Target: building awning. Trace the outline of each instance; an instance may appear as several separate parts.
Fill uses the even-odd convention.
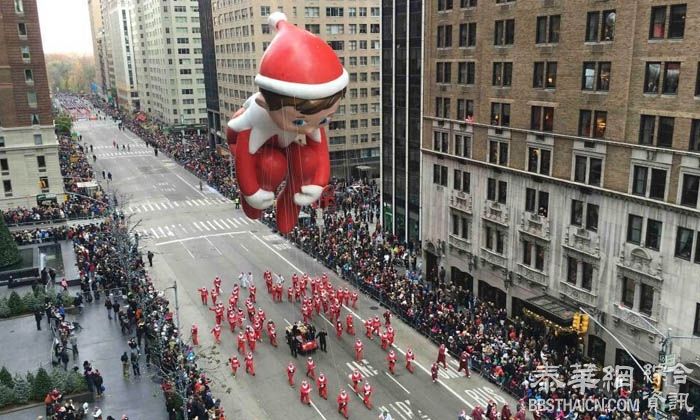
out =
[[[572,324],[573,316],[576,311],[576,309],[549,295],[542,295],[537,297],[523,301],[524,305],[534,312],[562,326],[568,327]]]
[[[96,188],[98,187],[98,183],[97,182],[93,180],[93,181],[84,182],[80,182],[76,183],[77,187],[80,188]]]

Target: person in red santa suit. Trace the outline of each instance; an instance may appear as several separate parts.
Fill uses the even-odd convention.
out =
[[[470,377],[470,372],[468,364],[469,358],[469,353],[465,350],[460,354],[459,367],[458,372],[460,372],[464,369],[466,377]]]
[[[389,347],[393,346],[395,337],[395,331],[392,326],[388,326],[386,332],[388,344]]]
[[[217,303],[218,298],[219,294],[216,290],[217,289],[212,288],[210,292],[211,297],[213,305],[216,305]]]
[[[223,320],[224,312],[225,309],[222,303],[218,303],[215,307],[208,308],[215,313],[215,320],[216,324],[221,324],[222,320]]]
[[[431,377],[434,384],[437,381],[439,369],[439,366],[437,362],[434,362],[431,367]]]
[[[444,368],[446,369],[446,348],[445,344],[441,344],[438,351],[437,363],[442,363]]]
[[[348,418],[348,412],[349,396],[346,391],[342,389],[339,394],[337,398],[338,408],[338,412],[342,414],[345,418]]]
[[[346,317],[346,323],[347,333],[350,335],[355,335],[353,314],[348,314]]]
[[[355,369],[350,376],[349,376],[353,386],[353,390],[357,393],[358,391],[358,385],[363,379],[363,378],[360,372],[356,369]]]
[[[253,304],[257,303],[256,300],[256,288],[254,284],[251,284],[249,288],[249,297],[250,299]]]
[[[391,350],[388,355],[387,358],[389,370],[392,375],[395,374],[396,356],[394,350]]]
[[[385,351],[387,350],[388,346],[388,337],[386,332],[379,331],[379,337],[381,341],[381,349]]]
[[[249,375],[255,376],[255,372],[254,361],[252,352],[248,352],[245,359],[246,371],[246,373],[251,374]]]
[[[358,338],[357,337],[355,344],[354,349],[355,347],[355,360],[359,362],[360,361],[362,360],[363,354],[363,345],[362,341]]]
[[[372,388],[370,384],[366,381],[365,381],[363,386],[362,393],[363,402],[365,406],[369,409],[372,409],[371,396],[372,392]]]
[[[294,298],[294,291],[293,286],[289,286],[287,289],[287,294],[288,302],[293,302]]]
[[[406,366],[405,366],[408,371],[413,374],[414,373],[414,369],[412,363],[415,359],[415,355],[412,350],[411,348],[408,348],[406,353],[405,356],[406,362]]]
[[[258,318],[256,317],[254,324],[253,331],[254,329],[254,336],[256,341],[261,342],[262,340],[262,331],[263,327],[262,324]]]
[[[308,357],[307,361],[307,365],[306,376],[311,378],[312,380],[315,379],[315,371],[316,365],[312,357]]]
[[[245,347],[246,337],[244,332],[240,331],[238,335],[237,342],[237,349],[239,353],[244,354],[245,354]]]
[[[310,397],[311,387],[307,380],[305,379],[304,379],[301,384],[300,391],[300,399],[303,405],[304,404],[310,405],[311,403]]]
[[[237,356],[233,355],[229,360],[230,367],[233,375],[235,378],[237,370],[240,366],[240,362]]]
[[[290,361],[287,367],[287,371],[288,381],[289,385],[293,387],[294,385],[294,376],[296,369],[294,363]]]
[[[259,306],[257,314],[259,318],[261,323],[265,323],[266,319],[266,314],[262,308],[260,307]]]
[[[353,291],[350,299],[352,304],[352,308],[355,309],[356,309],[356,305],[358,298],[359,298],[358,293]]]
[[[318,377],[316,381],[319,394],[320,397],[327,400],[328,396],[327,395],[327,379],[323,373],[321,372]]]
[[[373,339],[372,334],[373,329],[373,325],[372,320],[368,318],[364,321],[364,325],[366,329],[366,337],[370,339],[370,340]]]
[[[267,332],[270,342],[271,346],[277,347],[277,338],[275,326],[274,322],[270,319],[267,324]]]
[[[192,324],[191,331],[192,341],[193,345],[199,345],[198,334],[198,328],[196,324]]]
[[[216,324],[214,328],[211,331],[215,339],[215,343],[218,344],[222,343],[221,342],[221,338],[220,340],[221,334],[221,328],[219,324]]]
[[[256,335],[255,331],[251,326],[247,326],[246,329],[246,338],[248,346],[251,352],[255,352],[256,342]]]
[[[341,338],[343,330],[343,326],[341,321],[339,319],[336,323],[336,332],[337,338]]]
[[[232,294],[230,295],[228,300],[229,306],[234,308],[237,306],[238,296],[236,295],[232,292]]]
[[[229,307],[228,314],[227,318],[230,326],[230,330],[231,332],[235,332],[235,327],[237,323],[237,314],[235,310],[233,307]]]
[[[214,288],[217,292],[219,295],[221,292],[221,285],[222,281],[220,277],[218,276],[216,277],[215,278],[213,284],[214,284]]]
[[[245,314],[241,308],[238,308],[237,310],[237,314],[238,328],[243,329],[243,323],[245,319]]]
[[[235,155],[235,166],[245,214],[252,219],[260,219],[263,210],[273,205],[276,188],[286,179],[285,188],[277,198],[276,211],[277,227],[281,233],[289,233],[296,224],[301,206],[310,205],[319,199],[330,177],[330,167],[326,126],[338,108],[340,99],[344,96],[349,77],[332,48],[322,39],[288,22],[284,13],[274,12],[267,19],[277,33],[263,55],[255,82],[261,91],[248,99],[241,110],[237,111],[228,123],[227,138],[231,152]]]
[[[201,287],[203,288],[196,289],[199,291],[202,304],[204,305],[208,305],[208,291],[206,287]]]
[[[375,316],[372,320],[372,334],[375,335],[379,335],[380,328],[381,324],[380,320],[378,316]]]

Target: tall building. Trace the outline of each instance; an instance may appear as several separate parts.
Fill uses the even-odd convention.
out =
[[[215,147],[219,139],[223,137],[221,133],[221,117],[219,103],[217,70],[216,65],[216,57],[211,0],[198,0],[199,6],[202,49],[203,67],[206,97],[207,123],[207,136],[211,147]],[[225,147],[220,149],[225,153],[229,153],[228,148]]]
[[[358,0],[349,8],[330,0],[323,0],[306,5],[289,0],[266,2],[243,0],[239,1],[216,1],[211,3],[219,96],[219,107],[222,114],[221,123],[226,124],[231,115],[242,106],[245,100],[258,90],[254,83],[258,63],[273,34],[267,20],[272,11],[283,11],[290,22],[322,37],[337,53],[350,75],[350,81],[346,96],[329,125],[328,133],[332,175],[341,177],[378,176],[380,125],[380,10],[378,1]]]
[[[106,63],[104,37],[104,26],[102,14],[101,0],[88,0],[88,8],[90,19],[93,50],[93,55],[95,62],[95,77],[94,81],[95,91],[98,95],[103,96],[108,92],[109,86],[108,77],[106,73]]]
[[[415,117],[422,114],[423,2],[419,0],[382,0],[382,120],[381,143],[381,198],[384,229],[407,241],[420,241],[420,190],[421,168],[420,164],[421,120]]]
[[[113,77],[113,89],[117,103],[120,107],[132,112],[140,110],[141,106],[139,95],[137,64],[135,58],[135,47],[136,39],[132,11],[132,5],[130,0],[104,0],[106,4],[106,13],[105,18],[107,22],[105,34],[110,39],[109,44],[111,51],[110,73]]]
[[[678,360],[698,368],[698,342],[683,338],[663,347],[660,333],[691,337],[700,336],[700,216],[698,205],[700,178],[700,30],[700,2],[657,1],[520,0],[514,1],[438,0],[426,10],[423,136],[422,235],[428,271],[434,273],[444,267],[447,279],[468,288],[486,300],[508,309],[510,316],[537,315],[568,328],[576,311],[583,307],[624,343],[641,362],[657,363],[659,349],[678,355]],[[582,336],[587,354],[601,362],[631,365],[625,350],[592,321],[590,331]]]
[[[63,201],[63,185],[58,156],[58,142],[54,132],[52,110],[37,9],[36,0],[0,0],[0,134],[0,175],[3,189],[0,198],[0,208],[32,207],[37,205],[37,194],[54,194],[57,200]]]
[[[199,6],[196,1],[131,0],[134,8],[137,58],[139,85],[139,94],[141,98],[141,110],[168,126],[183,126],[197,127],[206,125],[206,106],[200,29]]]

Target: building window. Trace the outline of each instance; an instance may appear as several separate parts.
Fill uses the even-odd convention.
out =
[[[435,131],[434,134],[434,150],[440,152],[445,153],[449,153],[449,132]]]
[[[26,38],[27,36],[27,28],[25,23],[21,22],[17,24],[18,28],[18,34],[20,38]]]
[[[507,20],[499,20],[495,21],[494,34],[494,45],[499,46],[513,45],[514,39],[515,19],[509,19]]]
[[[454,183],[453,187],[454,189],[468,194],[470,191],[470,172],[462,171],[458,169],[454,169]]]
[[[452,0],[438,0],[437,3],[437,10],[440,11],[444,11],[451,10],[453,6],[453,4]]]
[[[460,0],[460,7],[463,8],[472,8],[477,6],[477,0]]]
[[[557,69],[557,62],[535,62],[533,72],[533,88],[541,88],[553,89],[556,87]]]
[[[551,43],[558,43],[559,41],[561,15],[552,15],[550,16],[541,16],[537,17],[536,36],[536,44]]]
[[[467,240],[469,239],[469,219],[465,216],[455,213],[451,213],[452,221],[452,234]]]
[[[611,64],[610,62],[583,62],[582,82],[581,89],[591,91],[608,91],[610,86]]]
[[[660,200],[664,200],[665,198],[666,179],[667,171],[662,169],[652,168],[637,165],[633,165],[632,195],[633,194]]]
[[[649,35],[649,39],[662,39],[666,38],[673,39],[680,39],[684,37],[684,33],[687,8],[685,4],[678,4],[669,6],[656,6],[651,8]]]
[[[38,104],[37,103],[37,97],[36,92],[27,92],[27,102],[29,107],[32,108],[37,108]]]
[[[41,191],[42,192],[44,193],[49,192],[49,184],[48,177],[47,177],[44,176],[39,178],[39,183]]]
[[[270,7],[268,6],[261,6],[260,9],[260,15],[263,17],[269,16],[270,14]]]
[[[437,48],[448,48],[452,47],[452,25],[439,25],[437,28]]]
[[[693,335],[700,336],[700,303],[696,303],[695,321],[694,319]]]
[[[550,175],[551,163],[551,151],[547,149],[538,148],[534,147],[528,147],[528,172],[538,173],[544,175]]]
[[[436,117],[443,118],[450,118],[450,103],[452,101],[448,98],[436,97]]]
[[[640,292],[639,312],[651,316],[653,307],[654,299],[654,291],[653,287],[643,283],[641,283]]]
[[[673,95],[677,94],[681,62],[666,62],[664,68],[663,94],[669,94]]]
[[[693,245],[693,241],[695,234],[693,230],[681,227],[677,227],[677,231],[675,249],[675,256],[682,259],[690,261],[691,259]],[[695,257],[696,263],[699,258],[700,251],[696,248],[695,253],[696,251]]]
[[[338,51],[342,51],[344,48],[344,41],[327,41],[328,44],[333,50]]]
[[[25,78],[25,82],[30,85],[34,83],[33,75],[33,71],[30,69],[26,69],[24,70]]]
[[[580,110],[579,123],[579,136],[599,138],[604,138],[607,125],[607,111],[602,111]]]
[[[700,96],[700,62],[698,62],[697,65],[696,77],[695,92],[695,96]]]
[[[10,180],[3,180],[3,185],[4,189],[5,197],[12,197],[12,185]]]
[[[583,201],[572,199],[571,216],[571,225],[583,228],[592,231],[597,231],[598,223],[599,206],[594,204],[581,202]]]
[[[493,62],[492,81],[492,85],[497,86],[506,87],[511,86],[512,82],[512,76],[513,62]]]
[[[526,188],[526,195],[525,210],[529,212],[537,214],[544,217],[548,217],[548,210],[549,196],[548,192],[543,191],[539,191],[531,188]]]
[[[471,61],[467,62],[458,62],[458,84],[473,85],[475,82],[475,62]]]
[[[640,118],[639,143],[645,145],[655,145],[658,147],[664,147],[668,148],[672,147],[675,121],[674,117],[658,117],[658,130],[656,127],[657,117],[650,115],[641,115]]]
[[[461,121],[473,116],[474,112],[474,101],[469,99],[457,99],[457,119]]]
[[[0,136],[0,148],[4,148],[5,146],[5,140],[4,136]]]
[[[451,68],[452,62],[437,62],[436,83],[451,83]]]
[[[641,245],[642,235],[643,221],[642,217],[630,214],[628,217],[627,242],[632,243],[637,245]]]
[[[23,0],[14,0],[14,5],[16,14],[23,14],[24,12],[23,4]]]
[[[46,161],[44,156],[37,156],[37,166],[39,169],[39,171],[45,170],[46,168]]]
[[[487,178],[487,199],[492,201],[496,201],[502,204],[506,204],[507,198],[507,182],[503,181],[498,181],[492,178]]]
[[[651,219],[647,219],[646,234],[644,247],[658,251],[660,247],[661,236],[662,232],[662,222]]]
[[[504,103],[493,102],[491,105],[491,124],[496,126],[509,127],[510,123],[510,104]]]
[[[456,134],[455,137],[455,155],[468,158],[471,156],[471,137],[466,135]]]
[[[2,175],[9,175],[9,168],[8,159],[4,158],[3,158],[1,159],[0,160],[0,170],[2,173]]]
[[[490,226],[485,226],[485,247],[489,250],[497,253],[503,255],[505,247],[505,233],[502,231],[497,229]]]
[[[622,289],[621,304],[628,308],[634,308],[634,302],[635,292],[636,286],[634,280],[623,276],[622,283],[623,281]]]
[[[602,177],[602,159],[588,156],[575,155],[574,180],[576,182],[584,183],[589,185],[600,186]]]
[[[24,47],[20,47],[21,55],[24,62],[25,63],[29,63],[30,61],[30,51],[28,46],[22,46]]]
[[[700,151],[700,119],[693,119],[691,124],[691,128],[689,144],[689,150],[694,151]]]
[[[587,19],[585,42],[598,42],[611,41],[614,39],[614,35],[616,16],[615,10],[606,10],[604,11],[596,11],[588,12]]]
[[[448,168],[445,166],[434,164],[433,181],[436,184],[446,187],[448,182]]]
[[[523,241],[523,264],[529,267],[534,268],[539,271],[544,271],[544,249],[541,245],[531,242],[527,241]]]
[[[661,63],[659,62],[647,62],[646,65],[645,70],[644,93],[658,93],[660,83]]]
[[[539,131],[550,132],[553,130],[553,123],[554,107],[532,106],[531,109],[531,129]]]
[[[317,34],[316,35],[320,34],[320,24],[306,24],[305,27],[306,30],[313,34]],[[265,50],[266,48],[262,49]],[[355,58],[357,57],[352,57]]]
[[[681,195],[680,204],[684,206],[695,208],[698,206],[698,200],[700,180],[700,176],[689,174],[683,174],[681,188]]]
[[[464,23],[459,25],[459,47],[472,47],[476,46],[477,36],[476,38],[477,22],[470,22],[468,23]],[[476,0],[473,1],[476,3]]]
[[[509,146],[507,142],[505,142],[494,140],[489,140],[489,162],[492,163],[504,166],[508,166],[508,156]]]
[[[344,10],[343,7],[326,7],[326,16],[329,17],[342,17],[344,13],[343,14]]]

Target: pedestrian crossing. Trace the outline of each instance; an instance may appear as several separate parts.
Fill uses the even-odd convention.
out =
[[[191,199],[180,201],[171,201],[149,202],[129,206],[124,212],[128,214],[134,214],[177,209],[184,209],[209,206],[231,204],[232,200],[222,197],[217,197],[215,198]]]
[[[145,150],[141,151],[128,151],[118,152],[104,153],[97,155],[98,159],[108,159],[124,157],[145,156],[149,156],[153,155],[153,152]]]
[[[152,150],[152,149],[148,147],[143,143],[123,143],[124,145],[128,144],[130,148],[131,149],[135,149]],[[111,145],[101,145],[93,146],[94,151],[95,150],[108,150],[115,151],[116,153],[117,149],[114,146],[110,144]],[[120,144],[120,149],[119,149],[121,152],[121,148],[122,144]]]
[[[139,228],[136,230],[141,238],[161,239],[197,235],[204,235],[239,230],[246,230],[261,225],[261,221],[249,219],[246,217],[221,217],[212,219],[195,221],[184,223],[178,223],[153,227]]]

